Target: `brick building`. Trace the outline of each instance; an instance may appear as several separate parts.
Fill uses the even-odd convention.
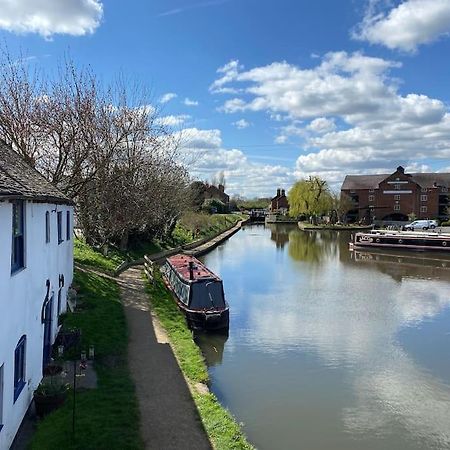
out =
[[[275,197],[272,198],[268,208],[271,213],[286,214],[289,210],[289,205],[288,200],[285,194],[285,190],[279,188]]]
[[[213,185],[206,185],[206,187],[204,195],[205,199],[215,199],[219,200],[226,205],[229,206],[229,195],[225,193],[224,189],[226,188],[221,184],[220,183],[217,187]]]
[[[369,223],[374,219],[381,220],[404,221],[408,220],[408,215],[412,213],[419,219],[447,219],[449,215],[448,208],[450,204],[449,194],[450,188],[450,173],[405,173],[404,168],[399,166],[395,172],[391,174],[361,175],[347,175],[341,188],[341,194],[345,194],[349,197],[352,204],[346,217],[351,221],[361,220]]]

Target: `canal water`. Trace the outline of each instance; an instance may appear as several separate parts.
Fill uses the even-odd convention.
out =
[[[208,362],[212,390],[243,426],[245,433],[258,449],[284,450],[301,449],[384,449],[450,449],[450,259],[435,254],[355,253],[348,251],[349,234],[344,232],[303,232],[291,225],[260,226],[246,227],[204,258],[206,265],[223,278],[226,296],[230,306],[230,328],[228,336],[202,335],[197,340]]]

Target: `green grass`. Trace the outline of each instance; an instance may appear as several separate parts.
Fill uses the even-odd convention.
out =
[[[190,330],[187,328],[185,318],[179,310],[169,291],[166,288],[158,272],[156,275],[156,281],[154,285],[147,284],[147,290],[151,299],[152,310],[156,312],[159,320],[165,329],[174,348],[181,368],[184,374],[192,381],[206,383],[208,380],[208,373],[200,350],[193,340]]]
[[[121,251],[115,247],[109,246],[107,256],[106,256],[99,250],[93,248],[80,239],[74,239],[74,258],[77,263],[100,270],[109,274],[113,274],[118,266],[125,261],[130,261],[139,259],[146,255],[158,253],[164,250],[193,242],[195,240],[211,237],[230,228],[245,216],[234,214],[222,214],[210,215],[198,213],[187,213],[177,224],[171,238],[164,241],[144,241],[137,244],[127,251]]]
[[[114,249],[109,249],[107,258],[100,251],[91,247],[80,239],[74,239],[74,258],[77,263],[97,269],[101,270],[108,273],[113,273],[117,266],[121,264],[124,260],[124,255]]]
[[[220,404],[215,395],[211,393],[207,394],[197,394],[193,396],[202,419],[203,423],[210,438],[217,450],[250,450],[255,448],[248,443],[242,431],[240,426],[232,415],[224,408]]]
[[[182,371],[192,386],[198,382],[207,383],[209,379],[206,364],[200,349],[192,339],[192,335],[187,326],[184,316],[179,310],[174,300],[162,281],[161,276],[157,273],[154,285],[146,284],[152,306],[152,310],[156,312],[158,318],[168,335]],[[210,393],[206,394],[194,393],[194,399],[206,430],[216,450],[253,449],[246,439],[239,425],[231,414],[221,406],[216,397]]]
[[[79,298],[82,303],[78,312],[65,316],[64,328],[80,327],[82,334],[81,349],[87,350],[90,345],[94,345],[96,354],[95,367],[98,377],[98,388],[76,393],[76,442],[71,440],[72,411],[72,395],[70,395],[65,405],[39,422],[36,433],[31,444],[31,450],[99,450],[103,449],[134,450],[143,448],[139,433],[139,412],[133,384],[128,371],[126,355],[128,338],[126,323],[117,285],[114,281],[88,273],[77,271],[75,275],[74,284],[79,290]]]

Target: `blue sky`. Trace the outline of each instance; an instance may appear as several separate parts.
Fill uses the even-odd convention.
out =
[[[137,0],[129,2],[90,0],[0,0],[0,38],[14,52],[20,48],[38,64],[52,71],[66,52],[80,65],[90,65],[106,82],[121,72],[131,79],[137,79],[151,88],[153,103],[159,107],[161,118],[183,136],[183,153],[187,155],[192,176],[207,180],[223,169],[229,193],[250,196],[270,195],[279,187],[289,188],[296,179],[318,174],[337,188],[346,174],[392,172],[400,163],[412,171],[450,171],[450,124],[448,83],[450,72],[450,0],[410,0],[398,1],[376,0],[277,0]]]

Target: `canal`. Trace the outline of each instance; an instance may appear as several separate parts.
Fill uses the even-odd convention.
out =
[[[198,342],[208,362],[212,390],[243,426],[250,441],[260,450],[325,449],[450,449],[450,260],[434,254],[350,253],[348,249],[349,234],[342,232],[303,232],[291,225],[246,226],[225,243],[203,258],[207,266],[223,278],[226,296],[230,304],[230,328],[228,337],[209,335],[199,337]]]

